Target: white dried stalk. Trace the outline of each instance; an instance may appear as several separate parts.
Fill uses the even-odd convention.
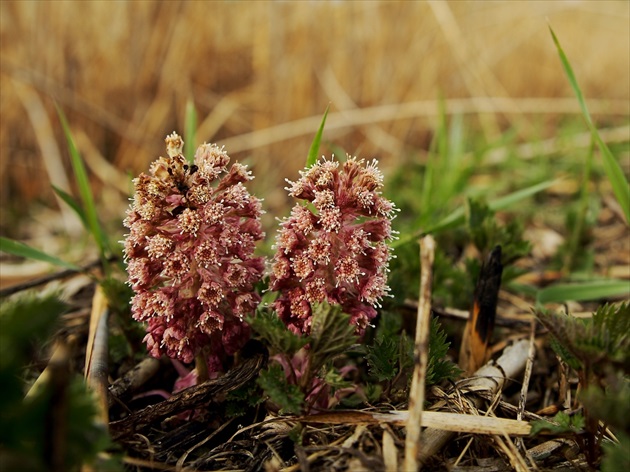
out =
[[[418,457],[421,449],[421,435],[422,413],[425,397],[426,374],[428,363],[429,335],[430,327],[432,270],[435,248],[435,242],[431,235],[423,237],[420,243],[421,274],[414,354],[415,364],[410,391],[409,402],[409,415],[406,428],[405,451],[403,470],[414,471],[419,469]]]

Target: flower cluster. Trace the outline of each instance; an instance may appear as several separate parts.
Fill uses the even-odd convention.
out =
[[[283,220],[276,241],[276,250],[271,277],[271,289],[282,293],[275,304],[278,315],[294,333],[309,333],[312,316],[311,304],[324,301],[340,305],[345,313],[349,314],[358,334],[362,334],[372,318],[376,316],[375,306],[389,290],[386,281],[388,263],[392,256],[387,241],[393,239],[391,225],[396,209],[393,203],[380,194],[383,178],[374,159],[370,164],[350,156],[341,166],[338,161],[322,159],[308,169],[300,172],[301,178],[287,188],[290,196],[309,202],[305,205],[299,202],[293,207],[290,217]]]
[[[194,164],[188,164],[182,153],[183,140],[175,132],[166,138],[168,158],[161,157],[151,165],[149,174],[142,174],[134,180],[135,194],[124,224],[130,231],[124,242],[124,252],[128,265],[129,282],[135,292],[132,302],[132,314],[136,320],[149,323],[145,340],[149,351],[155,358],[163,354],[190,363],[196,355],[203,352],[211,370],[218,368],[222,356],[235,353],[249,339],[249,328],[242,318],[254,311],[260,300],[252,287],[262,276],[265,265],[262,258],[252,256],[255,244],[264,237],[260,221],[261,209],[260,200],[250,195],[243,183],[253,178],[244,165],[236,163],[228,167],[230,158],[223,149],[211,144],[203,144],[196,151]]]

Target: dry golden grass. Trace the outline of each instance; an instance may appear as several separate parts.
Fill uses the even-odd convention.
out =
[[[302,168],[308,147],[325,107],[330,103],[331,113],[325,137],[354,153],[395,164],[400,157],[426,147],[435,123],[438,97],[446,97],[448,111],[478,115],[479,130],[491,139],[514,123],[525,140],[534,127],[534,115],[554,116],[578,112],[577,102],[560,99],[572,96],[548,31],[547,20],[561,40],[594,113],[611,120],[629,116],[629,2],[599,2],[380,2],[41,2],[3,1],[0,5],[1,72],[0,193],[3,208],[20,208],[35,199],[51,200],[50,181],[64,188],[71,179],[65,144],[53,106],[55,100],[66,112],[81,150],[93,174],[95,189],[111,189],[99,193],[114,217],[126,197],[127,173],[136,174],[163,151],[163,136],[175,129],[183,131],[185,101],[193,99],[199,113],[199,140],[225,143],[229,153],[254,165],[259,193],[265,195],[269,212],[283,206],[283,180]],[[1,228],[6,232],[7,216],[3,214]]]

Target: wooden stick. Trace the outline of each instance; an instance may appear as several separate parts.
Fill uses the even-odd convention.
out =
[[[407,422],[405,446],[405,456],[402,470],[409,471],[415,471],[419,469],[418,458],[421,446],[421,435],[422,413],[424,407],[425,395],[426,373],[428,362],[429,338],[431,311],[432,266],[434,261],[435,242],[432,236],[428,235],[421,239],[420,244],[421,275],[419,300],[416,328],[416,335],[414,351],[415,368],[413,373],[409,399],[409,417]]]

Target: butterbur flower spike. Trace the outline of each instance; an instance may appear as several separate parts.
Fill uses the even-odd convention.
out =
[[[358,334],[362,334],[376,314],[375,306],[389,291],[387,284],[388,263],[392,256],[388,241],[395,238],[390,224],[397,210],[393,203],[381,195],[383,178],[375,160],[369,163],[349,156],[345,164],[323,158],[311,167],[300,172],[301,179],[289,183],[287,190],[290,196],[309,203],[296,203],[289,217],[281,221],[275,244],[276,250],[271,277],[271,289],[282,293],[274,304],[279,316],[295,334],[310,332],[313,303],[324,302],[341,305],[344,312],[349,314]]]
[[[188,363],[202,352],[209,366],[216,366],[224,356],[234,354],[249,338],[249,327],[242,319],[254,311],[260,300],[253,287],[263,274],[264,264],[262,257],[253,257],[254,245],[264,237],[260,221],[261,211],[260,200],[250,195],[243,183],[253,178],[244,165],[236,163],[228,167],[230,159],[224,150],[212,144],[203,144],[196,151],[194,164],[189,164],[182,154],[183,140],[174,132],[166,138],[167,157],[161,157],[151,164],[149,175],[144,173],[134,180],[135,193],[124,223],[130,231],[124,242],[124,252],[128,267],[129,282],[135,292],[132,302],[132,314],[136,320],[148,323],[145,341],[151,355],[158,357],[164,354]]]

